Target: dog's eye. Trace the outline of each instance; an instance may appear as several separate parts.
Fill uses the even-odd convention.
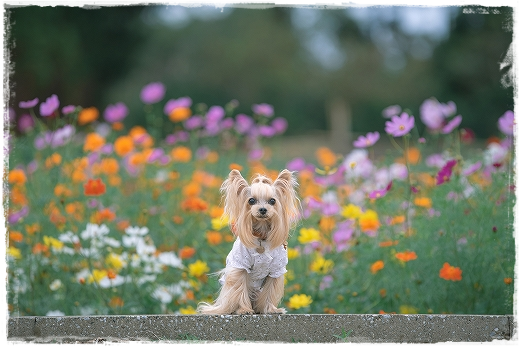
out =
[[[274,198],[272,198],[267,202],[271,205],[275,205],[276,201]]]
[[[256,199],[254,198],[250,198],[248,201],[249,205],[254,205],[256,203]]]

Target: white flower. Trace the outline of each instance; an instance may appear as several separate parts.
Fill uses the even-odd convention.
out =
[[[486,165],[500,164],[501,163],[506,159],[508,152],[507,148],[505,148],[499,144],[493,142],[489,144],[484,153],[484,161]]]
[[[62,287],[62,283],[61,280],[57,279],[53,281],[49,286],[49,288],[53,291],[55,291]]]
[[[393,180],[394,179],[401,180],[405,180],[408,176],[408,171],[406,167],[406,165],[399,163],[393,163],[389,168],[390,174]]]
[[[152,245],[146,243],[144,239],[139,239],[136,246],[136,251],[138,255],[152,254],[156,251],[156,247],[152,244]]]
[[[108,227],[104,224],[100,226],[96,224],[88,223],[87,226],[86,230],[84,230],[81,234],[81,238],[85,240],[87,239],[98,238],[106,235],[110,232],[109,231]]]
[[[120,247],[121,243],[121,242],[113,238],[109,237],[104,237],[102,240],[104,243],[105,244],[107,245],[115,248]]]
[[[144,275],[137,279],[137,283],[138,285],[142,285],[148,282],[155,282],[157,278],[157,276],[152,274],[148,275]]]
[[[85,280],[89,278],[90,277],[90,273],[88,269],[86,268],[84,269],[83,269],[77,273],[76,274],[76,281],[80,282],[81,280]]]
[[[65,243],[79,243],[79,237],[71,231],[67,231],[67,232],[60,235],[58,236],[59,240]]]
[[[124,284],[126,280],[123,276],[117,275],[116,276],[116,277],[112,279],[110,279],[107,277],[105,277],[99,281],[99,286],[103,288],[108,288],[118,286]]]
[[[62,312],[58,310],[53,310],[55,311],[51,311],[47,312],[46,316],[65,316],[65,313]]]
[[[157,174],[156,175],[155,180],[157,183],[161,183],[165,182],[168,178],[169,172],[165,170],[158,170]]]
[[[143,236],[147,234],[148,234],[149,230],[147,227],[140,228],[138,227],[134,227],[130,226],[125,229],[125,233],[128,235],[133,236]]]
[[[159,263],[173,267],[182,268],[182,263],[181,259],[176,256],[173,252],[164,252],[159,254],[158,259]]]
[[[168,304],[168,303],[172,302],[173,296],[170,292],[167,287],[163,286],[159,286],[152,294],[152,297],[160,301],[164,304]]]

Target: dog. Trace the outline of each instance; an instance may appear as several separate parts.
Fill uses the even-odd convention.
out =
[[[286,312],[284,308],[277,307],[284,295],[284,276],[288,262],[287,251],[287,242],[290,230],[300,218],[301,204],[296,192],[298,184],[293,172],[283,169],[274,182],[266,176],[257,174],[249,185],[238,170],[233,169],[223,183],[220,190],[225,200],[224,207],[224,215],[229,217],[230,227],[236,237],[233,247],[226,259],[226,267],[218,273],[221,287],[217,299],[211,304],[204,302],[199,303],[197,311],[202,314],[282,314]]]

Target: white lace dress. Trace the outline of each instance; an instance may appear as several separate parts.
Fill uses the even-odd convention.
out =
[[[244,244],[237,238],[231,250],[226,259],[226,271],[230,268],[237,268],[244,269],[251,275],[252,284],[255,289],[260,289],[264,281],[267,276],[274,278],[282,276],[287,272],[286,267],[288,260],[286,247],[283,245],[271,250],[269,242],[265,241],[260,242],[256,240],[258,247],[263,246],[265,250],[261,254],[254,248],[246,248]],[[220,284],[223,285],[225,281],[225,271],[223,275],[219,280]]]

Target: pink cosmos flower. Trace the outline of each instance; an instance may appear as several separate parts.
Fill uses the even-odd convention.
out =
[[[479,161],[471,165],[462,171],[462,175],[467,176],[468,176],[479,170],[482,166],[482,163]]]
[[[22,101],[19,103],[19,107],[25,109],[31,108],[37,105],[40,99],[36,98],[35,99],[27,101]]]
[[[391,105],[393,106],[389,106],[382,111],[382,114],[384,118],[390,118],[397,115],[401,112],[401,107],[398,105]]]
[[[184,125],[187,130],[193,130],[202,127],[203,123],[204,125],[204,120],[202,116],[198,115],[195,115],[190,117],[184,121]]]
[[[254,120],[250,117],[244,114],[238,114],[236,117],[235,125],[235,129],[238,133],[243,134],[245,134],[249,132],[254,126]]]
[[[499,118],[498,123],[498,127],[500,131],[504,134],[509,136],[513,135],[514,125],[514,114],[512,111],[508,110]]]
[[[128,114],[128,109],[127,107],[124,103],[120,102],[113,105],[108,105],[105,110],[104,113],[104,117],[106,121],[110,123],[121,122]]]
[[[46,101],[41,103],[40,106],[40,112],[41,116],[46,117],[51,116],[58,108],[60,104],[59,100],[57,96],[57,95],[54,94],[47,98]]]
[[[420,119],[426,126],[430,130],[437,131],[442,128],[445,116],[442,108],[440,103],[434,98],[431,98],[426,100],[421,104],[420,109]]]
[[[462,120],[462,116],[460,115],[458,115],[451,120],[442,128],[441,132],[442,134],[446,134],[451,133],[454,129],[460,125]]]
[[[384,197],[391,188],[393,182],[391,181],[387,186],[385,189],[375,190],[370,193],[369,193],[368,197],[371,199],[375,199],[379,198]]]
[[[261,103],[263,104],[256,104],[252,105],[252,110],[255,114],[260,115],[262,115],[268,117],[272,117],[274,113],[274,109],[273,106],[265,103]]]
[[[281,117],[277,117],[279,118],[276,118],[272,121],[271,126],[275,131],[276,134],[281,134],[285,132],[288,126],[288,123],[286,119]]]
[[[353,142],[353,146],[357,148],[364,148],[369,147],[373,145],[379,140],[380,136],[379,132],[375,131],[377,132],[370,132],[365,135],[367,136],[360,136]]]
[[[18,120],[18,129],[23,133],[25,133],[29,131],[34,128],[34,121],[32,117],[28,114],[22,114]]]
[[[62,108],[62,113],[65,115],[69,114],[75,111],[76,107],[77,106],[71,105],[67,105]]]
[[[385,122],[385,131],[389,134],[395,137],[400,137],[408,134],[415,124],[415,120],[413,116],[409,116],[408,114],[404,112],[399,116],[393,116],[390,121]]]
[[[436,177],[436,185],[440,185],[449,181],[451,177],[452,173],[452,168],[457,164],[457,160],[454,159],[449,161],[441,168]]]
[[[166,90],[164,84],[158,82],[154,82],[148,84],[143,87],[140,93],[140,97],[142,102],[146,104],[153,104],[158,102],[162,100],[165,94]]]

